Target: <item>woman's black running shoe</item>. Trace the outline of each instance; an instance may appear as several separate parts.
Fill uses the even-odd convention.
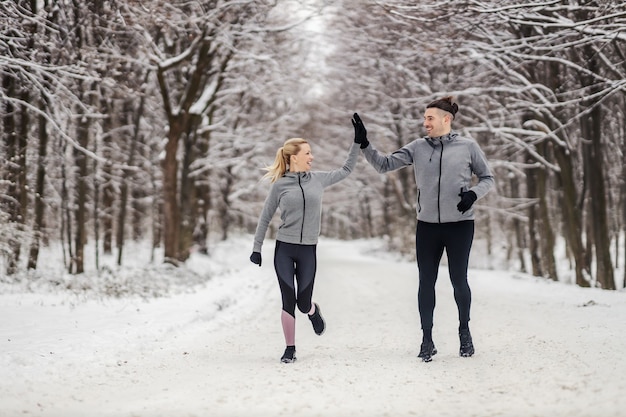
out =
[[[325,323],[320,311],[319,305],[316,303],[314,303],[315,309],[314,313],[311,315],[309,315],[309,318],[312,323],[313,328],[316,334],[319,335],[323,334],[325,330]]]
[[[281,358],[281,362],[286,363],[291,363],[293,362],[297,359],[295,355],[296,349],[295,351],[295,346],[287,346],[283,355]]]

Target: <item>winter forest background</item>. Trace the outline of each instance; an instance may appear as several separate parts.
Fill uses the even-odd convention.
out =
[[[44,247],[60,248],[48,253],[61,259],[68,273],[79,277],[87,268],[100,270],[100,255],[112,255],[123,267],[131,242],[142,242],[161,252],[168,265],[184,262],[192,251],[211,252],[211,242],[228,238],[230,233],[253,233],[269,184],[259,179],[286,138],[310,138],[315,156],[314,169],[332,169],[342,164],[354,137],[350,119],[355,110],[363,117],[371,143],[388,153],[424,134],[421,126],[424,106],[435,98],[453,94],[461,107],[453,128],[476,139],[488,156],[496,177],[496,189],[478,204],[476,242],[489,256],[478,261],[582,286],[621,289],[626,285],[626,182],[626,6],[620,1],[546,0],[512,4],[508,1],[451,0],[446,2],[337,0],[213,1],[129,0],[17,0],[0,2],[0,263],[2,280],[45,275]],[[322,235],[343,239],[383,237],[391,249],[413,257],[416,191],[410,168],[380,177],[362,158],[354,174],[325,193]]]

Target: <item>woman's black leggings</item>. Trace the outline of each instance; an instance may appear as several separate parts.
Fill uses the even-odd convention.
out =
[[[474,234],[474,221],[467,221],[435,224],[418,221],[416,233],[416,254],[419,273],[418,305],[422,329],[429,330],[433,328],[433,317],[435,305],[435,287],[440,261],[445,247],[448,259],[449,274],[454,291],[454,295],[458,310],[460,324],[468,324],[470,317],[471,293],[467,278],[468,262]]]
[[[312,306],[311,301],[317,264],[316,253],[316,245],[304,245],[294,244],[277,241],[275,246],[274,265],[278,279],[282,297],[282,309],[286,312],[295,317],[295,310],[296,304],[301,312],[306,313],[310,311]]]

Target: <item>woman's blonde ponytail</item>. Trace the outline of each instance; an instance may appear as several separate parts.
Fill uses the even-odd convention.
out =
[[[286,173],[289,165],[290,157],[297,154],[300,150],[302,144],[308,143],[305,139],[299,138],[291,138],[286,141],[282,147],[277,150],[275,159],[273,164],[264,168],[267,172],[262,178],[269,178],[272,183],[276,182],[281,177]]]

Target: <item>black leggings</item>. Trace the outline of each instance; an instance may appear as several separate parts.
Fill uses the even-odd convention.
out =
[[[458,310],[460,324],[468,324],[470,317],[471,293],[467,278],[467,270],[474,233],[474,221],[467,221],[437,224],[418,221],[416,233],[416,254],[419,273],[418,305],[422,329],[429,330],[433,328],[433,317],[435,305],[435,285],[437,278],[440,261],[445,247],[448,259],[449,274],[454,291],[454,295]]]
[[[294,244],[277,241],[275,246],[274,265],[278,279],[282,297],[282,309],[286,312],[295,317],[295,310],[296,304],[301,312],[306,313],[310,311],[312,306],[311,302],[317,264],[316,253],[316,245],[304,245]]]

